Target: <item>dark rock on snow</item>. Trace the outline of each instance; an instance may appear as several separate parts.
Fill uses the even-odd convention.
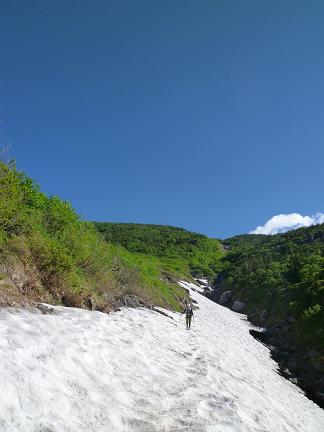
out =
[[[165,312],[157,308],[153,307],[152,308],[153,311],[165,316],[173,320],[175,319],[173,317],[169,315]]]
[[[242,301],[238,300],[236,300],[233,305],[232,308],[233,311],[236,312],[241,312],[245,309],[246,305],[246,303]]]
[[[54,308],[52,308],[41,303],[39,303],[38,305],[37,303],[37,308],[44,314],[52,314],[54,312]]]
[[[248,320],[255,325],[266,328],[260,331],[254,329],[250,329],[250,334],[261,342],[268,346],[270,350],[272,358],[276,361],[279,367],[279,373],[293,383],[299,386],[304,390],[306,395],[324,409],[324,378],[321,372],[322,368],[319,364],[322,358],[319,352],[314,350],[305,352],[301,346],[296,346],[294,335],[296,320],[291,317],[272,325],[268,325],[271,319],[267,310],[249,309]],[[230,301],[234,295],[232,290],[223,292],[222,286],[224,275],[220,273],[215,280],[213,285],[213,289],[211,293],[205,292],[204,294],[213,301],[225,306],[230,307]],[[233,301],[232,310],[236,312],[243,312],[247,302],[238,299]]]
[[[321,378],[320,371],[313,367],[310,367],[309,358],[313,358],[317,356],[316,351],[304,353],[295,346],[291,338],[291,329],[293,324],[292,320],[288,319],[261,331],[250,329],[250,334],[257,339],[269,347],[273,359],[278,363],[280,374],[295,384],[297,384],[305,391],[306,395],[324,409],[324,377]]]
[[[226,291],[222,293],[220,297],[218,302],[220,303],[218,304],[224,305],[231,299],[232,295],[232,291]]]

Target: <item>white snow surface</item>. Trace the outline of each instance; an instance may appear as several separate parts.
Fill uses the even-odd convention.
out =
[[[191,291],[192,298],[199,302],[199,308],[195,313],[191,330],[185,330],[184,317],[168,311],[174,320],[148,309],[125,309],[109,315],[71,308],[57,307],[52,315],[42,315],[38,309],[0,309],[0,432],[7,432],[154,432],[188,431],[197,432],[319,432],[324,430],[324,411],[305,397],[297,387],[277,374],[277,366],[269,356],[269,350],[250,335],[246,318],[210,301],[195,291]],[[195,286],[182,282],[189,289]]]
[[[200,284],[198,285],[193,283],[189,283],[185,281],[179,281],[179,285],[188,290],[192,292],[193,291],[200,292],[198,293],[203,293],[206,286]]]

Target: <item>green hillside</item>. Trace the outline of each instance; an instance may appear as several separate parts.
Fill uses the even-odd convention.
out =
[[[299,340],[311,346],[324,348],[324,224],[296,230],[272,236],[261,236],[249,235],[236,237],[226,240],[225,244],[231,248],[223,261],[225,279],[222,285],[222,290],[230,289],[234,291],[236,298],[247,300],[247,310],[251,313],[264,309],[268,311],[270,321],[274,322],[291,316],[295,321],[294,329]]]
[[[262,324],[270,328],[270,344],[275,345],[286,355],[287,360],[284,366],[295,372],[302,379],[306,390],[311,383],[313,394],[323,394],[320,381],[324,368],[324,224],[272,236],[258,235],[242,235],[221,241],[179,228],[160,225],[154,225],[84,222],[69,204],[55,196],[47,197],[33,180],[17,169],[14,164],[0,163],[0,306],[21,306],[44,302],[80,307],[87,307],[87,300],[90,296],[97,310],[108,311],[128,304],[157,305],[178,310],[187,293],[177,284],[177,280],[203,276],[218,282],[215,298],[229,289],[233,294],[229,307],[236,298],[247,302],[245,311],[253,322],[259,323],[260,312],[266,311],[267,319]]]
[[[168,260],[169,269],[190,271],[193,276],[200,276],[213,277],[220,269],[220,258],[224,255],[224,251],[220,241],[215,239],[211,239],[203,235],[191,232],[184,229],[169,226],[119,223],[100,223],[96,222],[95,226],[107,242],[124,246],[128,251],[154,256],[164,260]]]
[[[175,282],[175,277],[190,277],[188,268],[180,261],[178,268],[172,262],[172,275],[168,274],[169,265],[166,259],[163,265],[158,258],[126,250],[123,246],[110,244],[104,241],[98,233],[93,224],[82,220],[68,203],[55,196],[47,197],[32,180],[12,164],[0,163],[0,305],[21,305],[43,301],[81,307],[85,305],[88,296],[92,296],[97,309],[106,310],[117,307],[129,296],[134,296],[145,305],[153,304],[175,308],[179,308],[179,302],[186,294]]]
[[[290,314],[304,324],[311,321],[310,316],[316,317],[315,323],[319,323],[318,318],[323,318],[324,282],[324,224],[306,228],[302,228],[285,233],[272,236],[261,236],[249,235],[236,237],[226,240],[225,244],[231,248],[223,261],[226,277],[224,284],[226,288],[233,287],[236,295],[248,300],[249,308],[261,307],[271,311],[271,316],[275,319],[286,316]]]
[[[322,379],[324,370],[324,224],[295,230],[273,236],[249,235],[238,236],[227,240],[223,243],[228,252],[222,261],[223,269],[219,276],[215,295],[219,297],[222,292],[230,290],[233,294],[228,306],[231,306],[236,298],[247,303],[243,313],[247,313],[251,321],[266,327],[266,332],[258,336],[269,345],[276,347],[272,350],[274,358],[279,362],[282,373],[289,377],[293,375],[304,390],[323,407],[324,401],[324,383]]]

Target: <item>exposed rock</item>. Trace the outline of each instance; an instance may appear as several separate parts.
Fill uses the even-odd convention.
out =
[[[212,289],[209,293],[207,290],[204,294],[206,297],[215,302],[218,303],[220,295],[220,289],[212,288]]]
[[[173,317],[169,315],[165,312],[155,307],[152,307],[152,310],[169,318],[173,320],[175,319]]]
[[[259,315],[259,321],[260,325],[266,324],[264,323],[266,322],[268,318],[268,314],[266,310],[262,310]]]
[[[212,292],[212,288],[210,287],[204,287],[204,291],[203,294],[208,297],[209,296],[210,296]]]
[[[122,302],[123,306],[133,308],[140,307],[141,305],[138,299],[135,295],[126,295],[122,300]]]
[[[88,296],[85,301],[85,304],[87,308],[88,309],[92,311],[94,306],[94,304],[93,300],[91,296]]]
[[[253,337],[262,342],[265,343],[268,341],[268,335],[266,331],[259,331],[254,329],[250,329],[249,332]]]
[[[107,304],[101,304],[103,305],[98,305],[96,306],[96,310],[101,312],[104,313],[108,314],[114,310],[111,305]]]
[[[224,305],[231,299],[232,295],[232,291],[226,291],[222,293],[220,297],[218,302],[220,303],[218,304]]]
[[[307,352],[303,352],[301,347],[296,347],[291,336],[292,323],[288,319],[261,331],[251,329],[250,334],[268,346],[271,352],[273,359],[278,363],[280,374],[295,384],[297,384],[305,391],[307,396],[324,408],[324,378],[322,378],[321,369],[316,367],[315,359],[320,357],[320,353],[314,350]]]
[[[48,306],[41,303],[39,303],[38,305],[37,303],[37,308],[44,314],[52,314],[54,312],[54,308],[52,308]]]
[[[236,300],[233,305],[232,308],[233,311],[236,312],[241,312],[245,309],[246,305],[246,303],[242,301],[238,300]]]
[[[298,345],[295,337],[296,327],[296,318],[287,316],[285,320],[272,324],[274,317],[267,310],[249,306],[247,311],[248,315],[248,320],[253,324],[264,329],[260,331],[253,329],[249,330],[251,335],[266,345],[270,350],[272,358],[278,363],[280,374],[299,386],[304,390],[306,395],[324,409],[324,389],[323,366],[323,349],[315,349],[306,351],[302,345]],[[224,274],[220,273],[213,282],[213,290],[211,294],[206,293],[207,297],[216,302],[227,307],[232,305],[232,310],[242,312],[236,308],[237,304],[236,301],[241,302],[243,300],[236,300],[232,299],[235,291],[225,291],[223,286]],[[249,299],[246,298],[246,306]]]

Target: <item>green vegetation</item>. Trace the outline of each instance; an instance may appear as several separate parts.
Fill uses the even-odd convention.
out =
[[[69,204],[56,197],[47,197],[32,180],[12,164],[0,163],[0,304],[22,304],[24,300],[56,302],[69,305],[82,306],[88,294],[94,299],[98,309],[103,309],[121,304],[126,296],[136,296],[143,304],[154,304],[177,309],[185,293],[176,283],[176,279],[203,276],[212,279],[222,275],[222,290],[231,289],[236,297],[247,301],[247,312],[253,315],[266,308],[272,324],[288,318],[292,319],[296,339],[305,346],[319,349],[323,348],[324,332],[324,224],[273,236],[255,235],[246,235],[234,237],[223,242],[178,228],[156,225],[101,223],[93,223],[82,221]]]
[[[184,293],[177,283],[178,279],[188,279],[188,269],[174,266],[174,263],[170,266],[167,260],[161,260],[153,256],[143,254],[128,252],[124,247],[117,245],[110,245],[115,251],[124,268],[128,269],[127,275],[131,274],[135,276],[137,281],[137,292],[141,298],[145,299],[147,303],[152,303],[156,305],[167,306],[171,306],[174,310],[179,310],[179,299],[184,297]],[[125,285],[131,285],[126,281]]]
[[[324,224],[322,224],[272,236],[254,235],[239,236],[225,241],[225,246],[229,247],[229,252],[223,260],[223,272],[225,279],[221,288],[233,290],[236,298],[247,300],[248,309],[250,313],[264,309],[268,311],[271,322],[277,322],[288,317],[292,318],[296,340],[303,345],[317,349],[324,347]]]
[[[268,314],[267,323],[273,330],[270,337],[285,351],[289,351],[287,367],[291,368],[290,360],[296,364],[295,369],[302,378],[305,388],[309,389],[309,381],[316,389],[324,367],[324,224],[272,236],[256,235],[246,235],[234,237],[223,242],[181,229],[168,226],[85,222],[76,214],[71,205],[57,197],[47,197],[32,180],[16,168],[14,164],[0,162],[0,306],[32,304],[41,301],[85,308],[90,295],[97,310],[108,311],[125,304],[157,305],[179,310],[181,302],[188,294],[177,284],[177,280],[203,276],[216,281],[220,291],[232,290],[236,299],[246,300],[248,315],[257,322],[262,310],[266,310]]]
[[[175,276],[189,277],[188,269],[181,262],[178,266],[171,266],[174,276],[166,275],[170,267],[167,261],[163,262],[157,258],[130,252],[121,246],[109,244],[103,240],[92,223],[82,221],[70,204],[56,197],[48,197],[40,191],[38,186],[22,172],[17,170],[14,164],[7,164],[0,162],[0,267],[1,277],[5,282],[0,285],[0,304],[21,304],[27,301],[45,301],[77,306],[82,306],[88,294],[93,298],[98,309],[105,309],[119,305],[126,296],[134,295],[143,303],[178,308],[180,299],[186,294],[174,281]]]
[[[108,223],[100,223],[96,222],[95,225],[98,230],[103,236],[107,242],[124,246],[128,250],[137,253],[155,256],[162,260],[168,267],[170,271],[179,271],[187,274],[189,269],[193,276],[200,276],[213,277],[220,269],[220,258],[225,254],[219,240],[212,239],[200,234],[190,232],[184,229],[167,226],[155,225]]]

